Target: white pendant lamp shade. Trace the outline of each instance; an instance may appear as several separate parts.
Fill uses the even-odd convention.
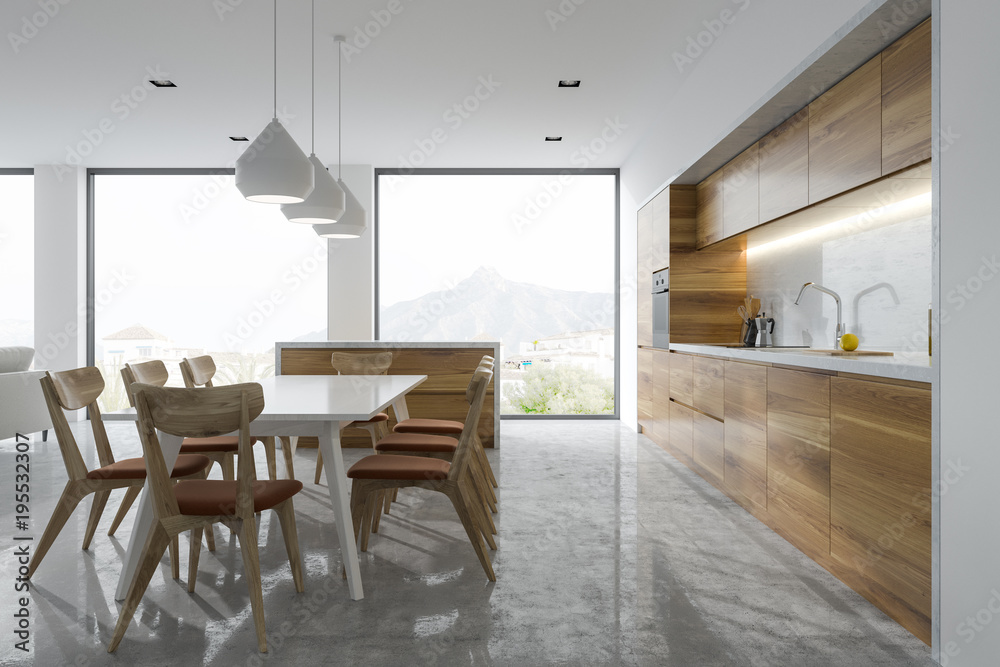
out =
[[[298,223],[315,224],[320,224],[337,222],[345,212],[346,201],[344,192],[316,155],[312,154],[308,159],[313,166],[315,186],[311,194],[303,201],[299,203],[282,205],[281,210],[289,221]]]
[[[303,202],[314,189],[314,166],[276,118],[268,124],[236,162],[235,173],[235,185],[247,200],[261,203],[288,204]]]
[[[364,233],[367,227],[367,212],[343,181],[339,179],[338,183],[345,195],[346,201],[346,210],[337,223],[327,224],[318,224],[313,227],[318,235],[325,238],[358,238]]]

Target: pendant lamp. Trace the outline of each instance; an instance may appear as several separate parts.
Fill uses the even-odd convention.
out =
[[[303,202],[292,204],[283,204],[280,209],[290,222],[313,224],[333,223],[338,221],[345,211],[345,193],[315,154],[315,0],[312,0],[312,100],[311,104],[312,124],[311,153],[308,159],[313,166],[315,188]]]
[[[340,34],[334,38],[339,50],[338,57],[338,178],[337,183],[344,193],[346,206],[343,214],[336,223],[318,224],[312,226],[317,235],[326,238],[358,238],[364,233],[367,227],[367,212],[343,181],[341,177],[342,161],[342,109],[341,78],[343,44],[346,38]]]
[[[277,77],[276,65],[277,61],[277,0],[274,3],[274,115],[271,121],[238,159],[235,166],[235,185],[246,199],[255,202],[281,204],[302,202],[314,190],[314,166],[278,120],[276,99]]]

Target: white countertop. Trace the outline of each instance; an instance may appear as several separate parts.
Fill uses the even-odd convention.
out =
[[[930,383],[933,375],[930,356],[917,352],[894,352],[893,356],[838,356],[824,355],[802,349],[788,348],[757,349],[753,348],[735,348],[720,346],[670,343],[670,350],[736,360],[753,361],[791,366]]]
[[[277,342],[275,346],[276,350],[292,348],[344,348],[375,349],[442,348],[446,349],[461,348],[499,349],[500,341],[379,341],[351,341]]]

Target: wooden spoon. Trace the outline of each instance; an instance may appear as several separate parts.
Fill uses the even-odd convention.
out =
[[[750,311],[751,315],[751,319],[757,317],[760,311],[761,304],[761,300],[756,298],[751,297],[751,307]]]

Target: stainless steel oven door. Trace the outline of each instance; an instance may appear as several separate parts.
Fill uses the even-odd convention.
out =
[[[652,294],[652,318],[653,340],[653,347],[665,349],[669,349],[669,291],[664,291]]]

